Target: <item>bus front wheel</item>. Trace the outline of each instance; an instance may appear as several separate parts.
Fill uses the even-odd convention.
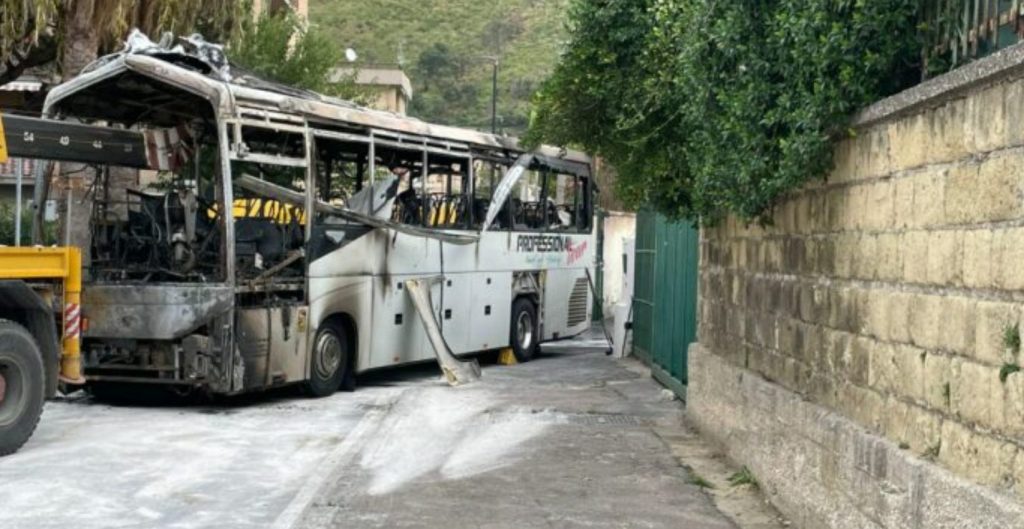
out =
[[[510,340],[514,355],[519,362],[527,362],[534,358],[539,348],[539,328],[536,307],[530,299],[525,297],[519,297],[513,302],[511,314],[511,335]]]
[[[349,345],[343,326],[329,320],[322,324],[317,333],[313,343],[310,379],[306,383],[306,389],[313,397],[326,397],[336,392],[349,377],[350,356]]]
[[[42,354],[34,338],[23,326],[10,321],[0,320],[0,456],[11,454],[20,448],[28,439],[36,428],[41,414],[45,397],[45,374]]]

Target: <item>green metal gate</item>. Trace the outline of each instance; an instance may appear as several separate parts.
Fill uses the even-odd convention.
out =
[[[698,270],[698,231],[688,222],[670,222],[663,216],[644,210],[637,215],[633,320],[633,352],[650,364],[655,378],[684,398],[687,381],[687,348],[696,338],[696,310]]]

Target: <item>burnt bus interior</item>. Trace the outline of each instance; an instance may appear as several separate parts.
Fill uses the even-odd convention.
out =
[[[495,149],[471,148],[454,144],[360,130],[348,131],[345,141],[332,137],[322,137],[318,128],[315,132],[316,196],[318,200],[409,225],[449,230],[479,230],[490,206],[494,188],[515,161],[516,153]],[[490,230],[590,232],[593,194],[587,167],[546,159],[534,162],[527,174],[514,186],[512,194],[502,209]],[[372,147],[374,164],[369,163]]]
[[[230,211],[234,219],[235,279],[238,284],[267,283],[270,277],[280,290],[290,283],[300,284],[307,259],[315,259],[369,228],[317,212],[308,227],[304,204],[286,204],[233,185],[233,205],[220,204],[221,166],[216,124],[208,101],[141,75],[126,73],[62,100],[58,114],[119,124],[128,127],[174,132],[167,149],[178,166],[159,175],[157,184],[143,190],[119,188],[118,169],[100,168],[92,190],[92,243],[89,275],[94,281],[141,282],[225,282],[224,211]],[[306,182],[306,135],[298,128],[256,123],[228,127],[228,139],[236,155],[231,162],[232,176],[249,175],[301,193],[311,186],[317,200],[401,223],[430,228],[465,230],[479,229],[489,206],[493,189],[514,160],[515,154],[497,149],[482,150],[441,140],[334,125],[314,125],[312,146],[313,182]],[[491,228],[496,230],[587,232],[590,228],[593,190],[588,176],[573,164],[547,160],[535,163],[515,187]]]
[[[217,215],[199,215],[199,211],[217,211],[218,184],[211,169],[217,162],[217,150],[203,147],[216,144],[216,124],[209,101],[144,76],[126,73],[73,94],[61,101],[54,117],[74,119],[91,122],[100,121],[127,128],[182,131],[180,153],[189,157],[177,173],[166,178],[166,185],[156,193],[124,188],[124,168],[96,167],[93,187],[89,190],[93,206],[91,218],[93,238],[88,273],[91,278],[102,281],[223,281],[225,269],[223,254],[223,220]]]
[[[228,275],[222,183],[219,178],[218,126],[209,100],[137,73],[125,72],[67,95],[49,109],[51,118],[92,123],[156,133],[171,141],[169,155],[178,157],[174,170],[159,174],[158,185],[147,189],[137,189],[138,170],[113,167],[94,167],[89,199],[71,207],[91,204],[90,220],[91,244],[85,271],[87,289],[107,285],[128,287],[112,304],[123,303],[124,309],[111,309],[118,319],[103,323],[96,322],[83,338],[83,365],[90,384],[138,380],[176,384],[200,384],[222,391],[232,391],[229,343],[215,329],[224,329],[231,295],[223,286],[213,286],[199,297],[190,297],[190,317],[175,323],[148,313],[132,314],[132,307],[150,306],[191,294],[174,285],[226,283]],[[157,283],[168,285],[169,289],[154,296],[154,291],[132,289]],[[86,291],[85,303],[108,296],[108,292]],[[104,325],[117,331],[101,338],[89,337]],[[135,318],[140,324],[121,324],[121,318]]]

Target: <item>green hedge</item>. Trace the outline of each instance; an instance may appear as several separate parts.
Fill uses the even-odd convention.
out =
[[[537,95],[527,141],[574,145],[605,157],[619,170],[618,192],[632,205],[649,203],[668,216],[714,222],[728,212],[749,220],[768,221],[773,204],[783,195],[813,178],[825,177],[831,167],[832,141],[852,133],[847,124],[853,111],[919,80],[918,0],[793,0],[779,1],[633,0],[575,0],[571,6],[568,46],[558,67]]]
[[[15,239],[15,221],[14,203],[0,200],[0,245],[14,245]],[[21,239],[21,244],[26,246],[31,244],[32,218],[32,211],[27,205],[22,208]],[[49,222],[44,224],[43,235],[43,245],[51,245],[57,242],[57,222]]]

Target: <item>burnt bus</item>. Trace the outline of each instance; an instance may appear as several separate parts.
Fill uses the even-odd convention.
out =
[[[535,354],[541,341],[570,337],[588,328],[592,301],[587,278],[595,256],[591,162],[583,153],[545,147],[526,153],[514,139],[471,130],[430,124],[233,72],[212,47],[194,46],[185,52],[146,45],[104,58],[86,72],[49,92],[44,112],[47,119],[99,123],[140,134],[152,169],[137,177],[147,185],[127,185],[123,168],[99,167],[88,203],[90,243],[85,260],[83,362],[88,383],[147,383],[230,394],[301,382],[316,396],[353,386],[355,373],[434,358],[403,283],[410,279],[429,279],[434,311],[448,347],[458,355],[510,346],[524,362]],[[41,178],[35,188],[45,197],[47,182]]]

